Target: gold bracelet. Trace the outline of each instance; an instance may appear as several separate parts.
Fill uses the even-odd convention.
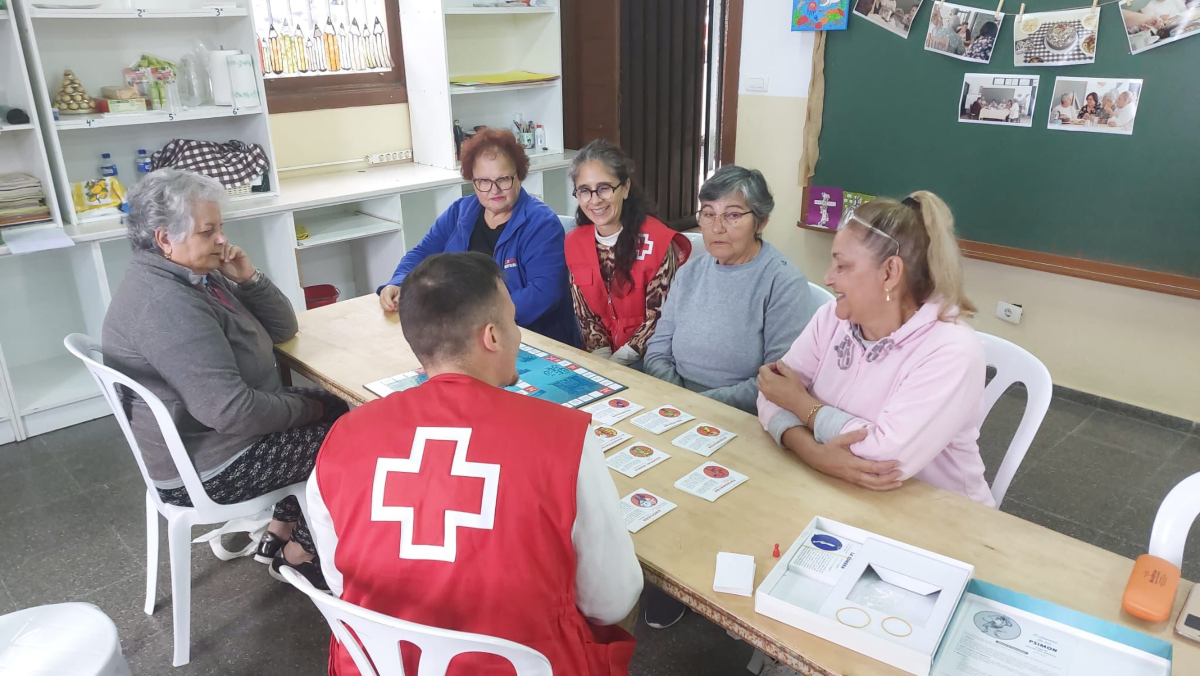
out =
[[[808,416],[804,424],[807,428],[812,429],[812,423],[817,413],[820,409],[824,407],[824,404],[818,403],[812,407]]]

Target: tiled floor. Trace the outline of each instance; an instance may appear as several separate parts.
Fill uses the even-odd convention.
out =
[[[301,595],[268,578],[265,567],[246,559],[222,564],[204,547],[193,547],[192,664],[179,669],[171,669],[172,627],[165,535],[160,560],[158,601],[155,616],[144,615],[144,488],[131,455],[110,417],[0,448],[0,574],[0,613],[35,605],[67,601],[90,601],[115,620],[134,675],[185,674],[255,675],[270,673],[324,675],[328,630],[315,608]],[[1043,426],[1004,503],[1003,510],[1131,558],[1144,552],[1157,505],[1175,483],[1200,469],[1200,427],[1151,415],[1152,422],[1098,407],[1090,397],[1064,391],[1055,397]],[[741,674],[751,650],[699,616],[691,614],[678,626],[658,632],[639,625],[634,675]],[[981,446],[990,467],[996,466],[1024,409],[1023,393],[1017,390],[1002,398],[984,426]],[[1193,580],[1200,578],[1200,528],[1189,541],[1184,575]]]

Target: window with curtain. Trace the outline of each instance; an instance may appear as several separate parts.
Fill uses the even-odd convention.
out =
[[[268,105],[273,113],[406,102],[397,0],[252,0],[260,61],[266,82]]]

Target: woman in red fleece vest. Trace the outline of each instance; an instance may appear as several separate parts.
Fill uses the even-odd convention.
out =
[[[653,333],[677,267],[686,261],[691,249],[690,241],[647,213],[647,206],[641,188],[632,182],[633,163],[619,148],[599,138],[581,149],[575,157],[570,173],[578,206],[576,219],[579,226],[566,237],[565,248],[574,307],[585,349],[625,365],[636,365],[644,355],[648,339]]]

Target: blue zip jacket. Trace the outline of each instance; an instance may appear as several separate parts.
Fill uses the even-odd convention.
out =
[[[516,307],[516,323],[522,327],[573,346],[581,345],[570,292],[564,249],[564,230],[558,217],[551,208],[521,189],[509,221],[495,248],[494,258],[503,270],[507,288]],[[473,194],[458,200],[440,216],[418,245],[405,254],[388,284],[399,286],[407,274],[426,258],[433,254],[468,251],[471,234],[483,207]]]

